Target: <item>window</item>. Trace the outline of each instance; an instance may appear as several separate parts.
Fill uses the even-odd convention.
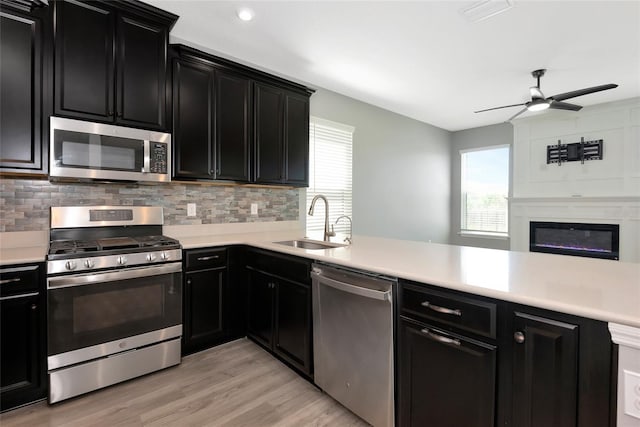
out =
[[[310,178],[307,193],[306,213],[309,209],[313,198],[317,193],[326,196],[329,202],[330,224],[335,224],[336,219],[342,215],[352,216],[352,137],[354,128],[349,126],[313,117],[310,121]],[[306,229],[308,237],[321,238],[324,228],[324,204],[318,200],[313,216],[306,215],[307,224]],[[342,220],[334,226],[337,233],[348,233],[349,229],[348,220]]]
[[[501,236],[507,237],[508,233],[508,208],[509,176],[509,145],[505,146],[496,146],[473,150],[460,150],[461,160],[461,234],[479,234]]]

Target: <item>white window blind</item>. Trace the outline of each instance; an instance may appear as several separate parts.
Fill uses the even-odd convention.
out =
[[[329,201],[330,224],[334,224],[337,218],[342,215],[352,216],[352,139],[354,128],[349,126],[317,118],[311,116],[310,125],[310,178],[307,193],[306,213],[309,209],[313,198],[317,194],[323,194]],[[306,229],[308,237],[321,238],[324,229],[325,207],[322,200],[317,200],[313,216],[306,215],[307,224]],[[337,233],[348,233],[348,220],[342,220],[334,226]]]
[[[461,232],[492,234],[507,236],[508,230],[508,206],[509,178],[509,146],[495,146],[476,150],[464,150],[460,152],[461,158]]]

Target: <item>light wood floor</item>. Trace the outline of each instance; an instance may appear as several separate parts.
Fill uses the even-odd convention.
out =
[[[241,339],[184,358],[180,366],[174,367],[50,406],[43,402],[0,414],[1,427],[20,426],[152,426],[160,425],[187,426],[367,426],[367,424],[249,340]]]

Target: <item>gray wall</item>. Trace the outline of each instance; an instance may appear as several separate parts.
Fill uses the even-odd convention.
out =
[[[460,150],[478,148],[496,145],[503,145],[508,144],[513,148],[513,126],[509,123],[503,123],[494,125],[452,132],[451,157],[451,222],[449,243],[454,245],[473,246],[508,250],[510,246],[510,239],[498,239],[478,236],[470,237],[459,235],[461,217],[461,187]],[[511,160],[509,173],[510,181],[510,196],[512,189],[513,174],[512,171],[513,164]]]
[[[447,131],[326,90],[318,90],[311,98],[310,115],[355,127],[353,153],[353,225],[355,234],[444,243],[449,241],[450,211],[450,199],[451,133]]]

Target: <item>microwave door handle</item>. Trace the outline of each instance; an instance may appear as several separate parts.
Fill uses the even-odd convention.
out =
[[[143,167],[141,171],[143,173],[149,173],[150,171],[150,141],[148,140],[144,140],[143,143]]]

